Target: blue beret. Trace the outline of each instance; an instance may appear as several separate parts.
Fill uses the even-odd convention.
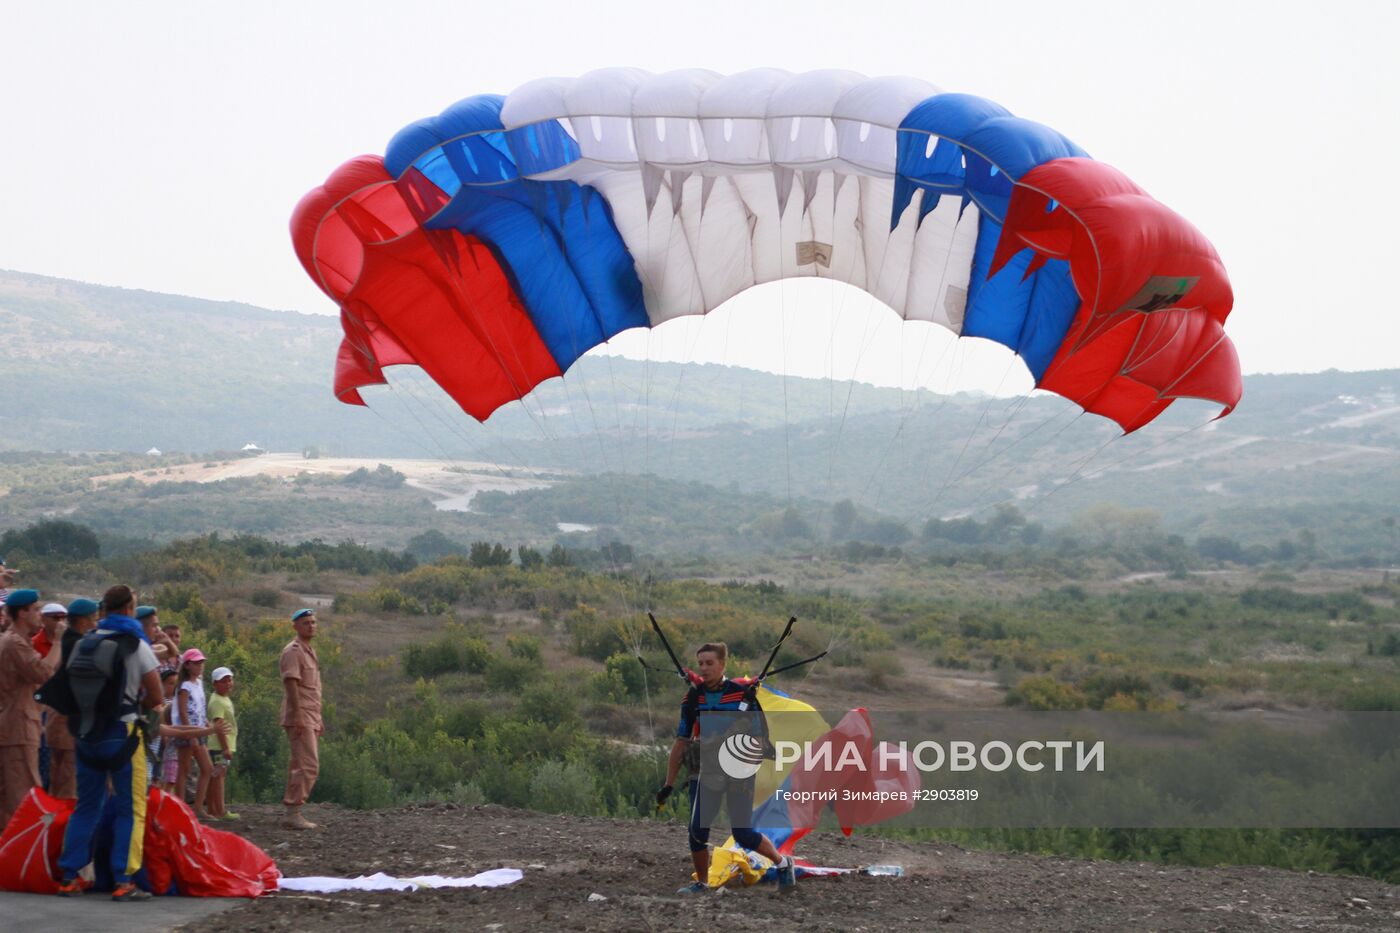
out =
[[[298,611],[292,616],[291,621],[296,622],[305,616],[314,614],[314,610],[309,608],[303,608]]]
[[[22,608],[32,605],[39,601],[40,596],[38,591],[33,589],[20,589],[10,592],[6,598],[5,603],[6,607]]]
[[[77,598],[70,603],[67,608],[68,615],[71,617],[77,617],[95,614],[99,611],[99,607],[98,603],[90,599],[84,598]]]
[[[146,605],[136,607],[134,618],[139,621],[156,614],[157,610],[155,607]]]

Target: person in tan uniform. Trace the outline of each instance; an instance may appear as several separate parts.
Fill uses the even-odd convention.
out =
[[[321,715],[322,691],[319,663],[312,643],[316,630],[316,618],[313,610],[303,609],[293,615],[292,622],[297,637],[285,647],[280,658],[280,675],[285,690],[280,721],[288,736],[291,752],[284,803],[287,809],[283,824],[287,828],[302,830],[317,828],[300,813],[315,784],[319,772],[318,737],[324,732]]]
[[[39,594],[33,589],[14,590],[6,597],[4,613],[8,622],[7,630],[0,637],[0,830],[6,825],[30,788],[39,785],[38,756],[41,729],[39,706],[33,697],[35,690],[50,678],[59,656],[59,647],[56,640],[47,658],[39,656],[31,643],[41,624]]]
[[[50,750],[49,793],[55,797],[76,798],[77,792],[74,738],[68,724],[68,718],[50,709],[46,710],[45,739]],[[65,663],[75,645],[83,635],[95,628],[99,605],[90,599],[80,598],[71,602],[67,608],[68,627],[60,639],[60,665]]]

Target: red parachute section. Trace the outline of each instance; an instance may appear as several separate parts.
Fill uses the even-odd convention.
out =
[[[780,849],[790,854],[795,843],[819,825],[823,810],[832,807],[844,834],[849,835],[855,826],[875,825],[912,810],[921,785],[920,772],[875,740],[873,726],[867,710],[859,708],[849,711],[836,726],[811,745],[810,755],[797,763],[790,778],[789,789],[799,797],[787,805],[793,832]],[[862,766],[853,767],[842,761],[851,754],[858,755]]]
[[[151,892],[163,894],[173,890],[184,896],[213,897],[255,897],[276,889],[280,873],[273,859],[256,846],[236,834],[202,827],[185,804],[155,788],[149,790],[144,848],[144,870]],[[0,890],[53,894],[58,890],[58,863],[67,824],[76,803],[73,799],[56,798],[35,787],[27,795],[0,837]]]
[[[385,383],[384,366],[417,364],[473,417],[482,421],[505,402],[516,400],[542,381],[561,374],[492,251],[481,241],[452,230],[426,230],[417,221],[437,211],[446,200],[441,191],[412,171],[396,183],[377,156],[362,156],[345,163],[298,204],[291,223],[294,247],[309,276],[341,307],[344,336],[337,358],[334,393],[345,403],[364,404],[358,389]]]
[[[1199,398],[1222,404],[1221,418],[1237,405],[1243,392],[1238,356],[1222,327],[1233,305],[1233,294],[1223,266],[1213,247],[1189,222],[1156,201],[1116,169],[1088,158],[1062,158],[1041,165],[1024,174],[1015,185],[991,271],[996,272],[1023,248],[1035,251],[1032,271],[1051,258],[1067,260],[1081,304],[1073,324],[1037,387],[1065,396],[1088,411],[1113,419],[1129,434],[1151,421],[1177,398]]]

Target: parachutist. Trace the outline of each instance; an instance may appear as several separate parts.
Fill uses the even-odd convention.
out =
[[[683,701],[675,740],[671,749],[665,785],[657,794],[658,806],[669,796],[684,758],[698,743],[703,747],[697,780],[690,781],[692,804],[688,830],[696,882],[683,892],[699,892],[708,881],[710,868],[709,833],[722,799],[725,803],[735,841],[744,848],[757,852],[777,865],[780,888],[789,889],[796,879],[791,857],[780,853],[770,838],[752,828],[755,775],[762,758],[746,754],[755,736],[738,733],[732,727],[733,713],[752,710],[740,720],[751,722],[761,737],[756,746],[761,749],[767,738],[762,712],[755,695],[757,680],[725,678],[727,647],[722,641],[703,644],[696,653],[698,681],[690,686]],[[770,663],[796,620],[791,620],[769,659]],[[680,670],[679,660],[671,653]]]

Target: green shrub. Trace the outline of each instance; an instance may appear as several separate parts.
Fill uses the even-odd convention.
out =
[[[507,639],[507,648],[510,655],[515,658],[538,663],[542,660],[542,640],[537,636],[520,633],[511,635]]]
[[[625,645],[617,626],[594,609],[585,605],[580,606],[563,617],[564,628],[571,638],[572,648],[575,654],[601,662]]]
[[[541,675],[542,669],[539,663],[517,658],[509,658],[493,657],[487,665],[485,672],[486,685],[491,690],[501,692],[511,692],[518,691],[522,685],[532,682]]]
[[[1074,685],[1062,683],[1047,675],[1024,677],[1007,696],[1008,704],[1025,706],[1033,710],[1046,711],[1083,709],[1086,704],[1085,696]]]
[[[577,725],[579,719],[578,702],[573,691],[559,684],[539,683],[527,687],[522,694],[518,710],[520,718],[553,727]]]
[[[322,743],[320,750],[321,774],[314,789],[313,800],[333,802],[356,809],[374,809],[392,806],[396,803],[393,782],[380,771],[381,760],[367,750],[357,750],[333,740]]]
[[[466,635],[461,626],[451,626],[449,631],[429,642],[414,643],[405,648],[402,655],[402,664],[405,674],[412,678],[432,678],[452,672],[484,673],[494,657],[489,644],[482,639]]]
[[[903,671],[903,667],[896,655],[888,653],[873,653],[866,656],[863,665],[866,676],[866,682],[870,688],[877,690],[887,690]]]
[[[546,812],[594,815],[601,813],[602,799],[593,773],[583,764],[546,761],[539,766],[529,784],[528,807]]]
[[[249,601],[256,606],[272,609],[277,607],[281,600],[281,592],[269,587],[259,587],[252,590],[249,595]]]

